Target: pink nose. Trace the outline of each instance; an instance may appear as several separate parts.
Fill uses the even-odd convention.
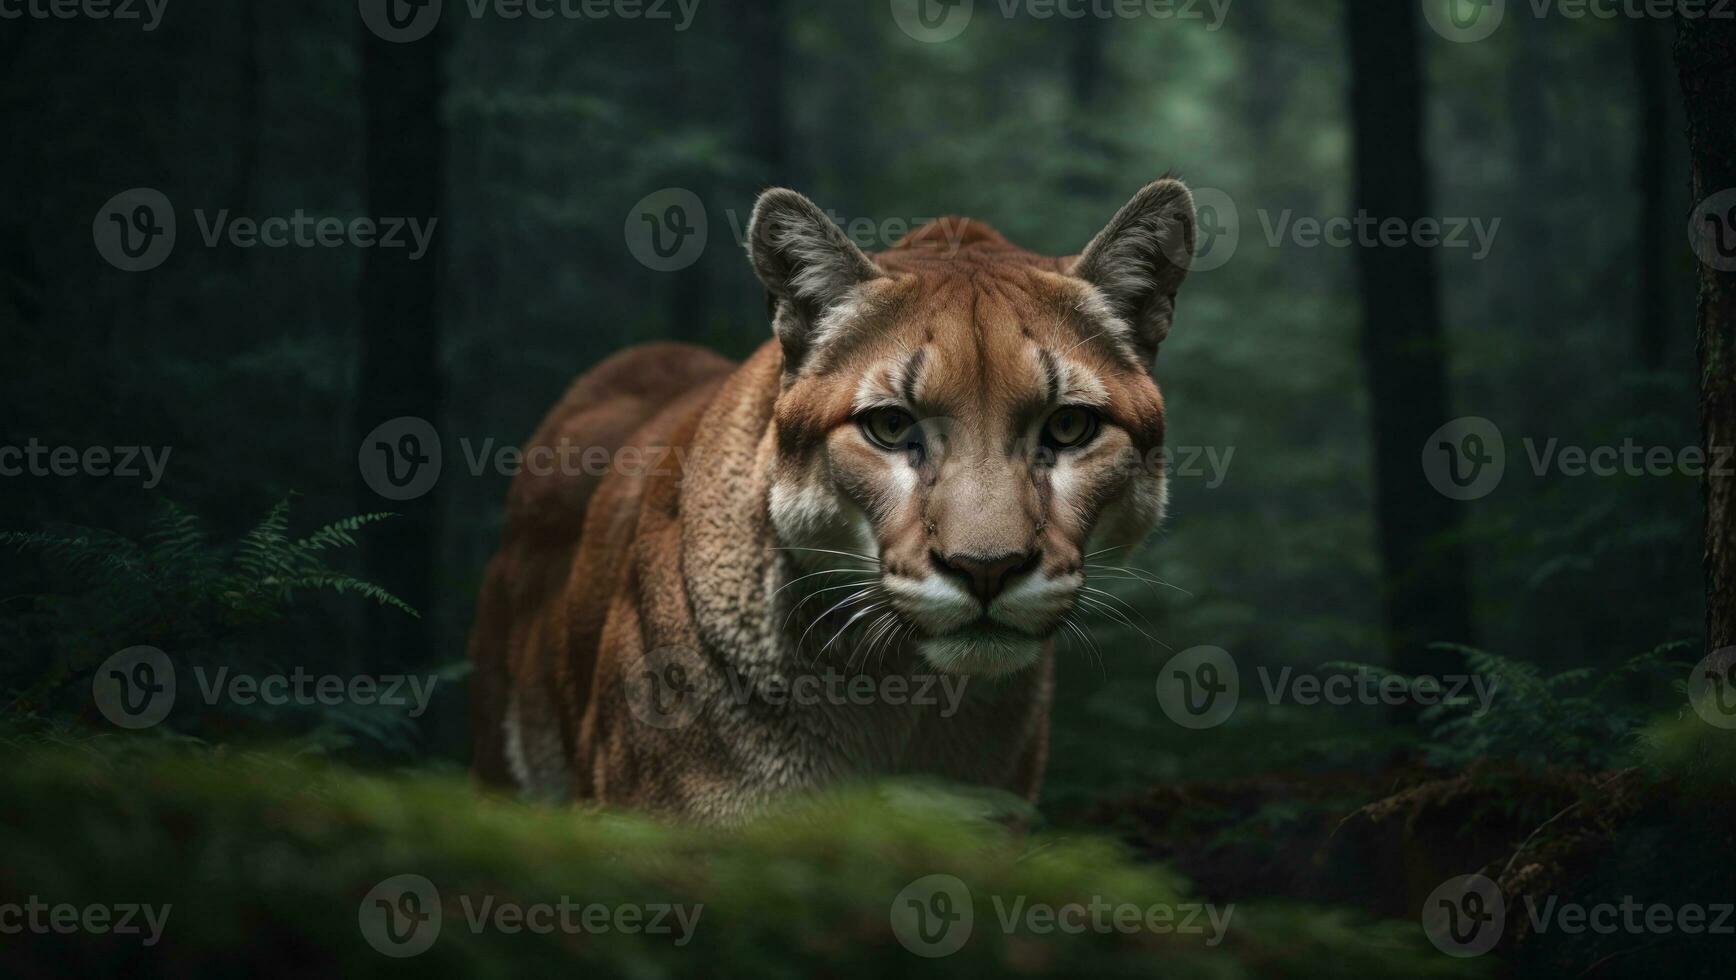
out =
[[[1034,568],[1039,557],[1035,551],[1011,552],[991,557],[955,553],[944,555],[931,551],[931,557],[936,567],[943,573],[962,580],[985,607],[1016,578]]]

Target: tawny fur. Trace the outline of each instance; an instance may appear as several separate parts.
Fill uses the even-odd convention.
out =
[[[1037,797],[1046,758],[1056,610],[1007,614],[1033,635],[1034,663],[995,670],[992,650],[973,650],[954,713],[935,687],[935,660],[948,638],[925,635],[897,601],[859,660],[864,638],[843,615],[817,620],[797,576],[836,572],[816,544],[873,555],[883,576],[934,577],[934,555],[1019,550],[1033,555],[1029,594],[1046,582],[1083,582],[1087,543],[1120,536],[1135,544],[1162,516],[1163,473],[1116,463],[1123,457],[1150,460],[1163,441],[1163,404],[1148,370],[1182,275],[1155,250],[1192,235],[1191,205],[1179,183],[1165,180],[1144,190],[1079,259],[1033,256],[978,222],[944,218],[871,258],[858,251],[791,192],[769,192],[756,211],[755,267],[778,301],[776,338],[738,366],[695,346],[656,343],[624,351],[579,378],[524,447],[600,447],[619,463],[628,449],[662,465],[614,465],[602,477],[575,472],[517,476],[509,494],[503,542],[487,571],[472,635],[474,769],[483,780],[548,797],[593,800],[721,822],[740,821],[784,795],[880,774],[927,774]],[[854,423],[863,397],[905,383],[959,428],[957,456],[917,471],[871,446]],[[1002,452],[1059,395],[1099,403],[1104,435],[1061,467],[1038,472]],[[760,696],[820,670],[929,683],[937,704],[912,705],[896,699],[794,704]],[[677,700],[663,683],[676,677],[684,690]]]

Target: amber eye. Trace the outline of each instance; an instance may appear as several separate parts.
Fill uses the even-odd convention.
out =
[[[1050,415],[1044,426],[1043,435],[1044,444],[1055,449],[1062,449],[1078,447],[1090,441],[1098,432],[1098,420],[1096,415],[1088,409],[1076,407],[1063,407]]]
[[[859,424],[866,437],[878,447],[888,450],[899,450],[907,448],[913,434],[915,421],[911,414],[900,408],[887,407],[870,410],[860,418]]]

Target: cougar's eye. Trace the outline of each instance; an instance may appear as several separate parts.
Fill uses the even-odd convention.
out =
[[[1088,409],[1076,407],[1064,407],[1051,414],[1045,423],[1042,436],[1043,444],[1054,449],[1066,449],[1083,445],[1091,440],[1097,433],[1099,425],[1097,416]]]
[[[859,424],[866,437],[878,447],[888,450],[907,449],[914,432],[915,420],[911,414],[900,408],[885,407],[871,410],[860,417]]]

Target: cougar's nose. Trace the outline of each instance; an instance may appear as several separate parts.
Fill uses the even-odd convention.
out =
[[[1010,552],[991,557],[958,553],[944,554],[931,550],[931,557],[936,567],[943,573],[961,581],[986,607],[1015,579],[1035,567],[1039,556],[1036,551]]]

